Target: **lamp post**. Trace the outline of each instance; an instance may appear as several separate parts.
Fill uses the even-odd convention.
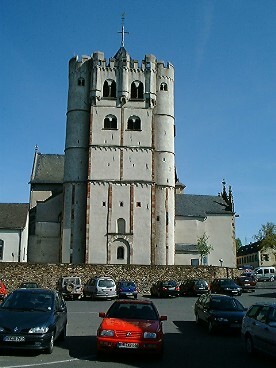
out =
[[[221,268],[223,265],[223,259],[219,259],[220,264]]]

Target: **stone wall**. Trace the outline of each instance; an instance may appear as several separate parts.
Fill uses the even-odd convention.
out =
[[[79,276],[84,284],[90,278],[94,276],[112,276],[116,282],[123,279],[135,281],[141,293],[148,293],[152,283],[162,279],[172,279],[180,282],[187,278],[203,278],[210,281],[215,277],[227,277],[231,278],[240,273],[237,269],[209,266],[201,266],[197,267],[185,266],[150,266],[128,265],[94,265],[50,264],[0,263],[0,278],[7,287],[9,292],[18,287],[21,282],[28,281],[36,281],[41,287],[50,288],[56,288],[56,283],[59,277],[64,276]]]

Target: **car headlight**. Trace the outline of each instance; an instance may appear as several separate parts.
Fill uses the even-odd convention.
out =
[[[32,328],[29,331],[29,333],[47,333],[49,329],[48,327],[44,326],[40,326]]]
[[[0,332],[4,332],[6,330],[2,327],[0,327]]]
[[[221,322],[228,322],[228,319],[226,318],[220,317],[215,318],[216,321]]]
[[[114,330],[101,330],[100,332],[100,336],[106,336],[110,337],[114,336]]]
[[[157,336],[157,334],[153,332],[144,332],[144,338],[155,339]]]

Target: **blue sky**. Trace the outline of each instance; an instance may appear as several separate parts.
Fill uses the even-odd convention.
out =
[[[1,128],[0,165],[0,202],[29,202],[29,181],[31,173],[35,147],[37,143],[40,153],[63,153],[65,138],[68,60],[75,55],[90,55],[95,51],[104,51],[106,59],[114,56],[120,45],[121,14],[126,13],[125,27],[130,35],[126,35],[125,46],[132,58],[142,60],[146,54],[154,54],[158,60],[170,61],[175,67],[176,166],[179,178],[186,186],[186,193],[215,195],[220,192],[222,179],[232,186],[236,211],[239,216],[236,220],[236,235],[244,243],[251,242],[263,223],[276,222],[276,161],[275,157],[276,107],[275,99],[276,71],[276,0],[141,0],[137,1],[51,0],[0,0],[0,39],[2,52],[0,74],[0,120]]]

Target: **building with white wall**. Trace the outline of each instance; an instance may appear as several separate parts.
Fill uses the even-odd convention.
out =
[[[28,240],[29,216],[29,203],[0,203],[0,262],[27,262]]]

